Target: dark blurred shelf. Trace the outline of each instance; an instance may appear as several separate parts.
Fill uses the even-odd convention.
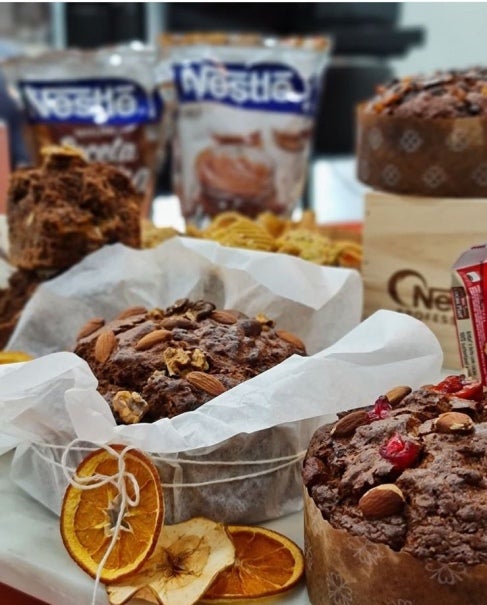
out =
[[[377,58],[390,58],[403,56],[412,46],[424,44],[425,36],[423,29],[419,27],[414,28],[392,29],[376,26],[357,26],[355,27],[337,27],[331,32],[334,39],[334,54],[340,56],[358,55],[363,56],[373,56]]]

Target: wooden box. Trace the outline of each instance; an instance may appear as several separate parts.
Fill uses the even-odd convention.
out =
[[[444,366],[451,369],[462,369],[451,301],[452,266],[462,252],[474,245],[481,244],[487,241],[487,198],[466,199],[462,198],[439,198],[407,196],[378,192],[366,193],[363,242],[364,250],[363,275],[365,292],[364,313],[366,317],[381,308],[407,313],[425,322],[436,335],[444,352]]]

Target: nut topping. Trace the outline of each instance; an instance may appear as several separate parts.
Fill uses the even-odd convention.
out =
[[[266,326],[270,328],[274,327],[275,323],[273,320],[268,317],[263,313],[259,313],[255,315],[255,320],[259,322],[262,326]]]
[[[216,310],[211,313],[211,318],[217,322],[222,324],[229,325],[234,325],[237,321],[237,317],[232,313],[228,311],[224,310]]]
[[[215,308],[214,304],[208,301],[198,300],[190,306],[190,308],[183,314],[188,318],[195,321],[200,321],[208,317],[212,312]]]
[[[302,350],[305,350],[305,346],[303,342],[295,335],[287,331],[283,330],[277,330],[276,333],[280,338]]]
[[[128,318],[133,316],[147,313],[147,309],[145,307],[141,306],[133,306],[126,309],[120,313],[117,317],[119,320]]]
[[[194,371],[187,374],[186,378],[191,385],[204,391],[211,395],[215,396],[219,395],[227,390],[220,380],[214,376],[201,371]]]
[[[441,433],[462,434],[471,433],[474,429],[474,423],[469,415],[458,412],[447,412],[442,414],[435,420],[434,425],[435,430]]]
[[[139,351],[146,350],[159,343],[163,342],[171,338],[172,332],[168,330],[164,329],[159,329],[151,332],[145,335],[139,339],[134,348]]]
[[[249,337],[257,337],[262,333],[263,325],[254,319],[243,319],[239,324],[245,335]]]
[[[400,403],[404,398],[412,392],[412,389],[408,386],[397,386],[386,393],[385,395],[389,401],[390,405],[394,407]]]
[[[369,519],[379,519],[400,513],[404,507],[405,499],[401,490],[395,484],[384,484],[375,487],[367,491],[359,500],[358,506],[364,516]]]
[[[115,347],[117,342],[114,332],[108,329],[101,332],[97,339],[95,344],[94,355],[96,360],[100,363],[104,363],[107,361]]]
[[[196,349],[189,351],[181,348],[169,347],[163,352],[163,358],[170,376],[183,376],[194,369],[206,371],[209,367],[208,363],[204,354],[200,349]]]
[[[79,340],[88,336],[92,334],[99,329],[105,325],[105,320],[100,317],[94,317],[86,322],[77,335],[77,339]]]
[[[167,330],[171,330],[175,328],[187,329],[188,330],[193,330],[197,328],[197,324],[192,320],[188,318],[179,316],[171,317],[164,318],[161,322],[161,326]]]
[[[140,422],[143,416],[145,415],[149,408],[148,404],[138,392],[118,391],[114,396],[112,402],[113,408],[118,414],[124,423],[129,424],[134,424]]]
[[[358,427],[369,423],[367,411],[363,410],[357,410],[346,415],[339,419],[329,434],[334,437],[343,437],[352,435]]]

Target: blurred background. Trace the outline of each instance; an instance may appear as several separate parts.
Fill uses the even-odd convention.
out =
[[[104,3],[62,2],[13,3],[0,3],[0,59],[26,53],[35,54],[50,48],[95,48],[107,44],[137,40],[154,43],[162,32],[207,31],[255,31],[278,35],[320,33],[330,34],[334,40],[333,56],[325,75],[325,84],[319,106],[308,188],[303,202],[305,206],[320,208],[316,201],[318,192],[329,186],[342,187],[342,195],[361,186],[353,180],[354,108],[358,102],[371,96],[377,85],[399,76],[445,68],[458,68],[477,64],[483,59],[478,47],[487,28],[487,4],[463,2],[345,3],[324,2],[310,3],[145,3]],[[167,166],[159,174],[158,194],[171,192]],[[346,210],[349,218],[362,220],[362,205],[353,206],[356,196],[350,195],[350,204]],[[326,220],[341,220],[339,207],[336,212],[322,217]],[[10,107],[3,107],[3,115],[14,110]],[[12,139],[19,135],[13,132]]]

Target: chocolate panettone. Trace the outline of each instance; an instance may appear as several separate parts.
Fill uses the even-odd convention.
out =
[[[408,387],[400,387],[379,398],[372,407],[357,409],[341,416],[337,422],[318,429],[311,440],[304,463],[303,474],[306,491],[305,535],[307,552],[308,586],[312,603],[316,605],[335,603],[333,596],[338,589],[345,591],[354,605],[398,603],[460,605],[485,602],[487,583],[487,485],[485,479],[487,448],[487,414],[482,385],[463,376],[450,376],[439,384],[426,386],[412,392]]]
[[[44,164],[37,168],[19,169],[12,174],[8,191],[7,208],[11,264],[25,270],[55,269],[60,270],[70,267],[92,252],[107,244],[118,242],[134,247],[140,247],[140,198],[136,193],[129,178],[112,165],[103,163],[88,163],[77,150],[64,147],[50,147],[43,150]]]
[[[375,97],[364,105],[364,111],[368,112],[408,118],[415,117],[426,119],[445,118],[457,118],[487,115],[487,68],[478,67],[465,70],[454,70],[439,72],[427,76],[407,77],[394,80],[387,84],[379,86]]]
[[[153,422],[160,418],[170,418],[187,411],[194,410],[214,397],[276,365],[293,354],[305,354],[305,347],[297,337],[283,330],[276,330],[272,321],[263,315],[251,318],[237,311],[216,309],[213,303],[203,300],[192,302],[184,298],[165,310],[136,307],[127,310],[107,324],[102,318],[93,318],[81,329],[74,352],[87,361],[99,382],[99,390],[109,403],[119,423]]]

